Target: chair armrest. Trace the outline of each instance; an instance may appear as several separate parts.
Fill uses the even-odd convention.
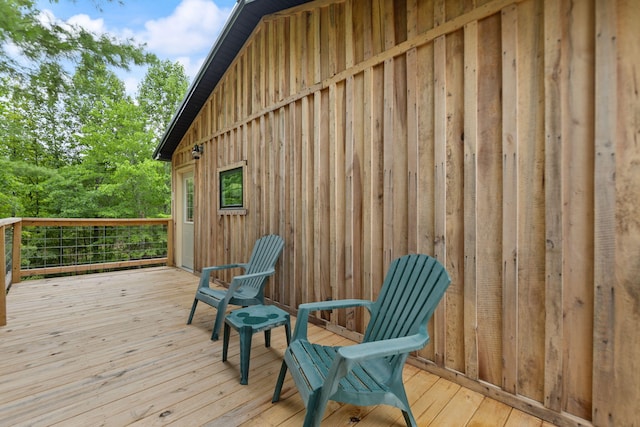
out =
[[[379,358],[403,354],[422,349],[429,342],[429,336],[424,334],[416,334],[410,336],[345,346],[338,349],[338,354],[345,359],[351,362],[358,362],[369,359]]]
[[[272,275],[276,272],[274,268],[271,268],[264,271],[256,273],[234,276],[231,283],[230,283],[226,298],[229,299],[233,296],[233,293],[241,287],[243,281],[249,280],[254,278],[263,277],[267,277]]]
[[[347,299],[343,300],[327,301],[307,303],[299,305],[296,320],[296,324],[291,341],[293,342],[297,339],[307,339],[307,330],[309,313],[313,311],[338,309],[362,306],[369,310],[373,303],[373,301],[357,299]]]
[[[212,271],[217,271],[226,269],[237,268],[246,268],[246,264],[235,263],[237,264],[231,264],[216,266],[211,266],[202,268],[198,288],[209,287],[210,275]]]

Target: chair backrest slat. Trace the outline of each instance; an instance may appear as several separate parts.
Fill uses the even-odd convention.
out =
[[[258,272],[262,272],[271,268],[274,268],[284,248],[284,241],[279,235],[266,235],[257,240],[255,244],[250,258],[248,264],[246,274],[250,274]],[[242,283],[242,287],[246,290],[252,288],[258,291],[262,288],[262,283],[267,279],[263,278],[256,278]]]
[[[450,277],[440,262],[429,256],[428,255],[407,255],[397,259],[390,266],[379,296],[372,309],[372,315],[364,337],[365,342],[408,336],[419,332],[422,327],[426,332],[426,325],[447,288],[450,282]]]

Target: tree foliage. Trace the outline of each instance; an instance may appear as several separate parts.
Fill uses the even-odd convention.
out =
[[[36,6],[34,0],[2,0],[0,6],[0,74],[16,78],[27,79],[34,70],[43,66],[66,64],[76,64],[85,58],[99,56],[101,62],[110,66],[128,69],[131,64],[141,65],[146,63],[150,57],[141,46],[134,44],[132,40],[120,41],[107,35],[94,34],[81,27],[55,21],[45,16]],[[58,67],[55,73],[51,74],[49,84],[50,88],[62,88],[67,82],[66,78],[67,72],[64,67]]]
[[[45,20],[32,0],[0,0],[0,217],[19,216],[56,217],[155,217],[170,214],[170,176],[167,164],[152,160],[152,153],[187,88],[188,80],[182,67],[169,61],[161,61],[129,41],[118,41],[103,35],[94,35],[83,29]],[[134,95],[127,94],[124,83],[117,76],[115,69],[143,63],[148,64],[147,72]]]

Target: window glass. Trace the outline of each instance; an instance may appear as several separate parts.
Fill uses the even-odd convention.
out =
[[[220,209],[236,209],[243,208],[244,204],[243,173],[243,167],[238,167],[236,168],[220,171],[219,175],[220,189]]]
[[[184,180],[185,184],[185,190],[184,188],[185,196],[185,222],[194,222],[194,177],[189,177]]]

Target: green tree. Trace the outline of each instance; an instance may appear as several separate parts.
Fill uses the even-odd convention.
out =
[[[0,216],[109,217],[135,217],[168,215],[170,211],[170,173],[168,164],[151,160],[152,153],[179,104],[189,84],[182,65],[159,60],[128,41],[120,42],[106,36],[92,35],[81,29],[58,23],[43,23],[32,0],[0,0],[0,168]],[[126,94],[124,83],[115,75],[114,68],[144,63],[151,64],[134,98]],[[7,54],[8,45],[18,46],[18,53]]]
[[[139,88],[138,97],[134,100],[124,94],[122,83],[105,71],[91,78],[91,90],[81,90],[71,97],[70,105],[83,123],[78,132],[81,162],[72,168],[66,168],[52,181],[49,190],[51,211],[57,216],[118,217],[154,217],[170,214],[170,172],[166,163],[154,161],[150,158],[161,132],[167,125],[188,83],[182,66],[162,60],[149,68]],[[165,94],[154,99],[153,95],[162,94],[162,83],[165,79],[173,83],[164,90]],[[73,76],[79,83],[77,87],[82,87],[82,80]]]
[[[127,69],[132,64],[143,65],[150,59],[141,46],[134,44],[132,39],[121,41],[107,35],[96,35],[79,26],[73,26],[58,22],[48,22],[42,19],[41,12],[37,7],[34,0],[2,0],[0,4],[0,76],[8,76],[15,80],[22,80],[33,74],[33,69],[43,65],[78,64],[84,56],[99,58],[101,62],[110,66]],[[68,67],[58,67],[57,72],[51,75],[51,86],[63,89],[67,83]],[[99,6],[99,1],[93,3]],[[9,52],[9,46],[13,46]]]
[[[0,159],[4,165],[1,179],[5,184],[0,189],[0,216],[18,215],[23,216],[49,215],[44,201],[46,181],[55,179],[57,169],[79,160],[77,140],[82,124],[68,106],[69,95],[75,83],[71,77],[74,73],[88,78],[109,68],[129,68],[130,64],[142,65],[155,59],[130,40],[121,41],[106,35],[93,34],[82,28],[44,19],[34,0],[0,0]],[[93,2],[99,8],[100,0]]]
[[[187,90],[189,82],[183,67],[181,64],[165,60],[151,64],[147,73],[138,88],[137,100],[147,121],[147,130],[151,131],[157,140],[152,142],[156,145],[173,116]]]

